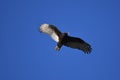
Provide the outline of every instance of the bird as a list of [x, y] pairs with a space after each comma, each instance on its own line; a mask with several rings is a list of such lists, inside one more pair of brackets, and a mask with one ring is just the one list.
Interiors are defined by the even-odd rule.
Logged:
[[92, 50], [91, 45], [86, 42], [82, 39], [77, 37], [70, 36], [69, 37], [68, 32], [62, 32], [54, 25], [46, 23], [42, 24], [41, 24], [39, 28], [39, 31], [42, 33], [48, 34], [56, 43], [57, 41], [57, 45], [55, 46], [55, 50], [58, 51], [60, 50], [62, 46], [71, 47], [69, 48], [77, 49], [82, 51], [86, 54], [92, 53], [91, 52]]

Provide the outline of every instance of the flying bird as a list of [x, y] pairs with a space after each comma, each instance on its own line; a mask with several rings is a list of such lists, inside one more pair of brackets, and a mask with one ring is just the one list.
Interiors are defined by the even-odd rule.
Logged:
[[85, 53], [87, 54], [91, 52], [92, 48], [91, 48], [90, 44], [89, 44], [80, 38], [69, 36], [67, 32], [62, 33], [59, 29], [58, 31], [58, 28], [56, 26], [49, 24], [42, 24], [39, 29], [40, 32], [47, 34], [55, 41], [57, 42], [56, 48], [55, 46], [56, 51], [59, 51], [63, 45], [68, 47], [76, 49], [81, 50]]

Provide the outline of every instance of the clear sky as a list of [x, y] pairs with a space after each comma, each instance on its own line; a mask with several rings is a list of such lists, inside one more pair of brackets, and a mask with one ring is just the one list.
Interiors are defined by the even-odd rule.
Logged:
[[[1, 0], [0, 3], [0, 80], [120, 80], [120, 23], [120, 0]], [[71, 36], [75, 36], [81, 38], [87, 42], [90, 43], [93, 49], [92, 53], [88, 55], [83, 53], [82, 51], [77, 50], [65, 47], [62, 47], [61, 51], [57, 52], [55, 50], [56, 43], [48, 36], [44, 34], [38, 32], [38, 27], [43, 23], [49, 23], [57, 26], [61, 31], [65, 32], [69, 32]]]

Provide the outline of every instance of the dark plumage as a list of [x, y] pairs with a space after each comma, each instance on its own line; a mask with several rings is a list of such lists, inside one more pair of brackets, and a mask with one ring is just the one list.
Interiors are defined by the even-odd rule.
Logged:
[[63, 45], [68, 47], [76, 49], [81, 50], [85, 53], [90, 53], [92, 49], [90, 45], [88, 43], [81, 39], [80, 38], [68, 36], [68, 34], [67, 33], [63, 33], [58, 30], [54, 25], [46, 24], [42, 24], [40, 27], [40, 31], [47, 34], [51, 36], [53, 40], [55, 40], [57, 42], [57, 46], [55, 48], [58, 52]]

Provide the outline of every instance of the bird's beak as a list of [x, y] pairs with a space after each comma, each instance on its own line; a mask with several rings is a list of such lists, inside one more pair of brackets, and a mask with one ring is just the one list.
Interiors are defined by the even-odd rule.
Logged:
[[38, 30], [41, 34], [42, 32], [40, 28], [39, 26]]

